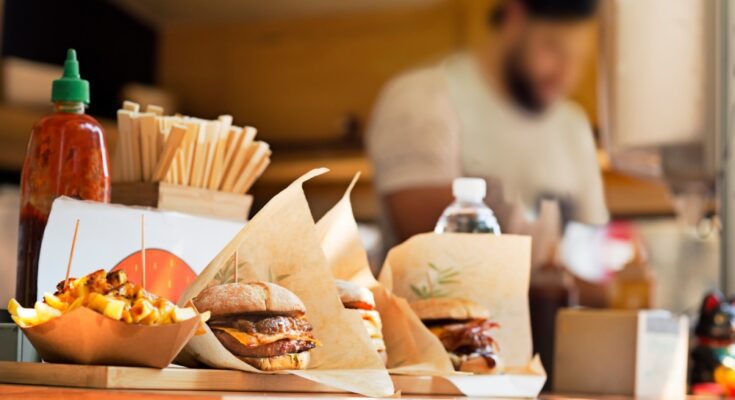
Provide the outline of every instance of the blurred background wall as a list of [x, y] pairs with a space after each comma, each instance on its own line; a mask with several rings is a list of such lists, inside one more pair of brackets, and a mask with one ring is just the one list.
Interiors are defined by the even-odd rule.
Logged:
[[[163, 104], [172, 112], [209, 118], [232, 113], [236, 124], [257, 126], [260, 137], [273, 145], [272, 164], [254, 188], [255, 209], [307, 169], [325, 165], [333, 171], [306, 187], [316, 217], [335, 203], [356, 170], [363, 175], [353, 194], [355, 213], [370, 240], [376, 241], [377, 200], [373, 191], [371, 167], [363, 152], [363, 134], [374, 101], [384, 83], [397, 73], [435, 61], [465, 47], [483, 44], [489, 34], [486, 27], [487, 12], [498, 0], [316, 0], [304, 1], [272, 0], [134, 0], [49, 2], [37, 0], [0, 0], [0, 181], [11, 186], [1, 194], [12, 199], [0, 202], [12, 213], [15, 190], [31, 125], [50, 109], [48, 101], [50, 81], [59, 75], [66, 48], [78, 49], [82, 75], [92, 83], [91, 111], [105, 126], [109, 148], [114, 150], [116, 134], [114, 113], [124, 99]], [[659, 305], [677, 310], [690, 310], [699, 300], [702, 291], [716, 284], [718, 243], [715, 235], [703, 236], [680, 228], [675, 219], [671, 200], [665, 184], [624, 175], [610, 168], [605, 151], [598, 152], [608, 205], [614, 218], [633, 221], [642, 230], [661, 286], [669, 288], [656, 293]], [[590, 117], [594, 128], [598, 128], [598, 58], [593, 58], [573, 95]], [[15, 225], [3, 224], [4, 254], [14, 255]], [[0, 270], [14, 270], [14, 259], [8, 255], [1, 260]], [[686, 257], [669, 249], [691, 249]]]

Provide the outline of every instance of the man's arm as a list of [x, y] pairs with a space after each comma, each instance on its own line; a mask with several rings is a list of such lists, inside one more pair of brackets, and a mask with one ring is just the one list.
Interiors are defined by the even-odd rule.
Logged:
[[375, 106], [366, 137], [367, 150], [374, 167], [374, 180], [388, 224], [393, 228], [391, 239], [405, 239], [417, 233], [431, 231], [444, 208], [452, 201], [451, 190], [452, 180], [461, 175], [459, 136], [460, 123], [452, 103], [443, 73], [435, 67], [412, 72], [395, 79], [384, 88]]
[[453, 200], [451, 186], [437, 186], [406, 189], [400, 190], [386, 195], [383, 199], [386, 211], [389, 213], [393, 228], [398, 240], [402, 241], [418, 233], [431, 232], [443, 211]]

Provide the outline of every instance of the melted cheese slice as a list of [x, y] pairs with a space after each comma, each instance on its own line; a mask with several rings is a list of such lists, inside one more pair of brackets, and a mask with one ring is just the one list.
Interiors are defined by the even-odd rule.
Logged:
[[211, 327], [214, 329], [224, 331], [246, 347], [254, 347], [273, 343], [283, 339], [294, 340], [298, 340], [310, 342], [314, 342], [318, 346], [320, 345], [318, 341], [304, 332], [286, 332], [269, 335], [254, 333], [256, 334], [249, 334], [232, 328], [220, 327]]

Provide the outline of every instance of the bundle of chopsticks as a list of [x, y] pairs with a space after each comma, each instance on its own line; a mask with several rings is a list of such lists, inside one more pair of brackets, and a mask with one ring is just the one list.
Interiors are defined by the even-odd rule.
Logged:
[[255, 141], [256, 129], [251, 127], [242, 128], [232, 125], [232, 116], [222, 115], [216, 120], [207, 120], [179, 115], [164, 116], [162, 107], [149, 105], [143, 113], [137, 103], [125, 101], [122, 109], [117, 111], [118, 135], [116, 154], [113, 161], [112, 176], [114, 182], [164, 182], [187, 186], [234, 193], [247, 193], [255, 181], [265, 170], [270, 163], [271, 151], [268, 144], [262, 141]]

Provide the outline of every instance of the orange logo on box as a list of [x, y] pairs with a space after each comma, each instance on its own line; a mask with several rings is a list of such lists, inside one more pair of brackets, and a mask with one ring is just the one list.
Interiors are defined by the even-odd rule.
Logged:
[[[146, 290], [170, 300], [176, 303], [187, 286], [195, 280], [197, 276], [188, 264], [177, 256], [166, 250], [160, 249], [146, 249]], [[121, 260], [111, 271], [122, 269], [127, 273], [128, 279], [142, 285], [142, 253], [138, 251]]]

